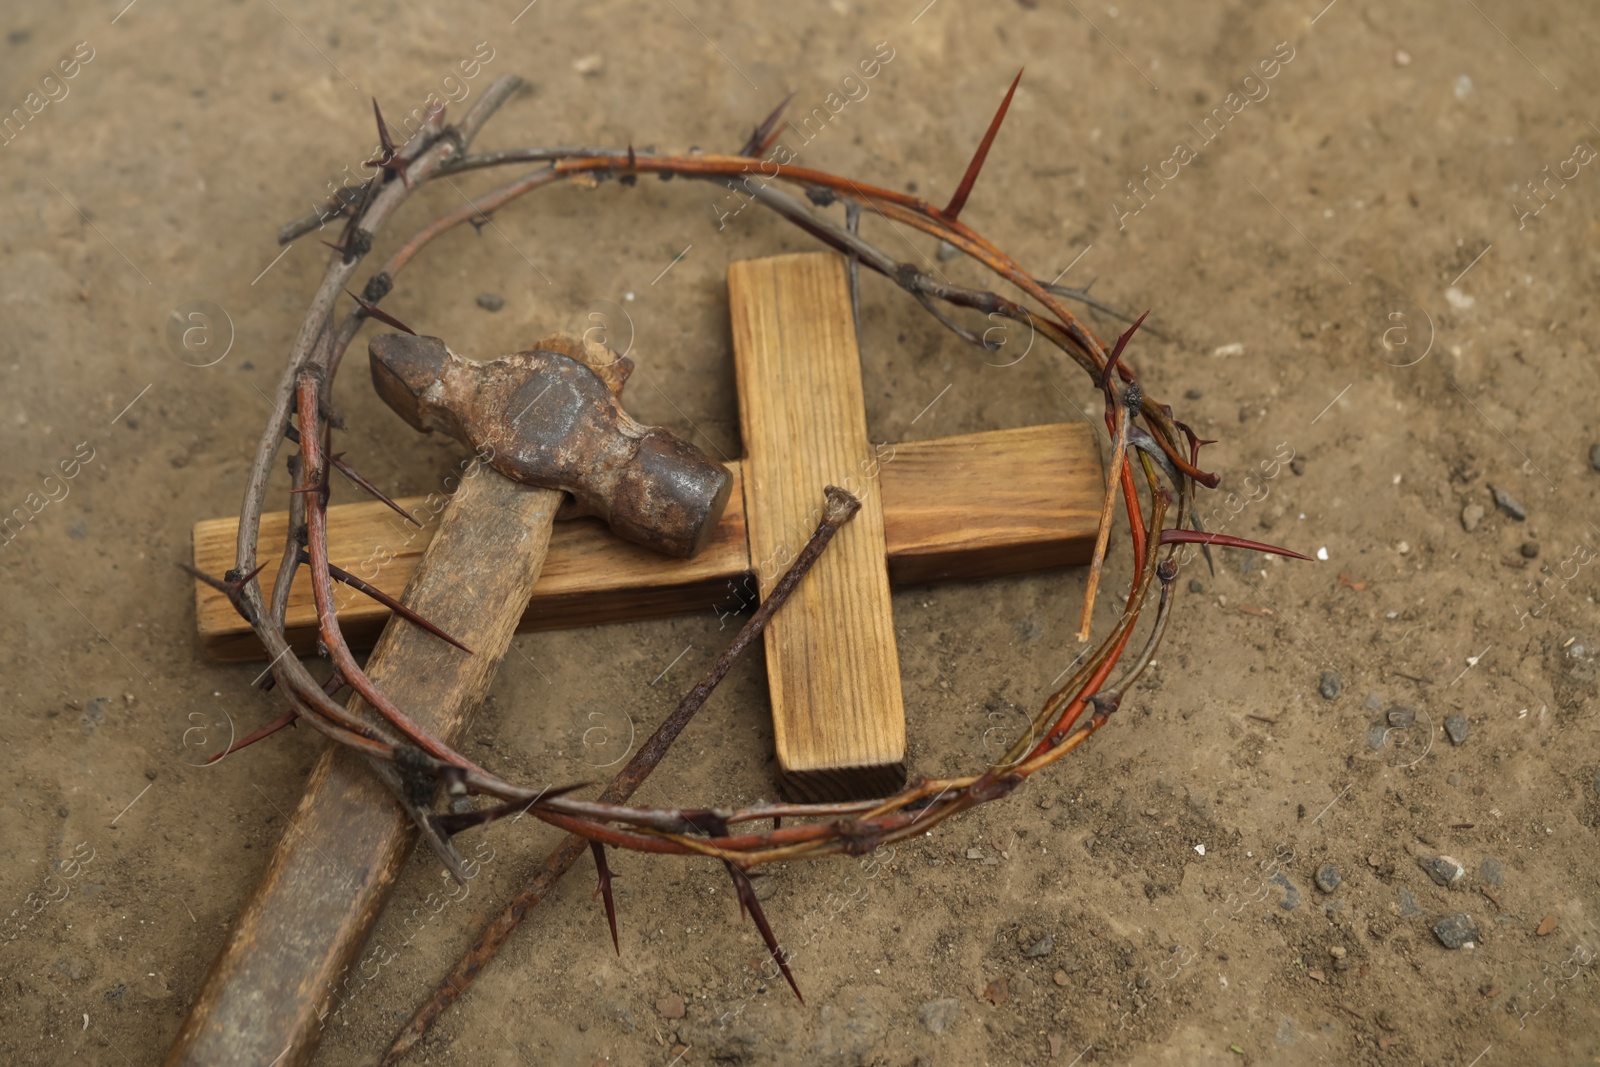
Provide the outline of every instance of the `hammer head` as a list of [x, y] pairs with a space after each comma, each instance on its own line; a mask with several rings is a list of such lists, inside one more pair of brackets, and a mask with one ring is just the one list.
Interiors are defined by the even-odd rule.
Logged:
[[[709, 542], [726, 504], [733, 479], [727, 468], [664, 429], [639, 425], [617, 402], [627, 363], [601, 366], [606, 378], [578, 358], [545, 349], [521, 352], [488, 362], [473, 362], [452, 352], [437, 338], [390, 334], [374, 337], [368, 346], [372, 373], [377, 393], [416, 430], [442, 432], [491, 457], [490, 466], [515, 481], [566, 492], [573, 502], [561, 516], [596, 515], [622, 538], [676, 557], [691, 557]], [[583, 355], [581, 346], [562, 345]]]

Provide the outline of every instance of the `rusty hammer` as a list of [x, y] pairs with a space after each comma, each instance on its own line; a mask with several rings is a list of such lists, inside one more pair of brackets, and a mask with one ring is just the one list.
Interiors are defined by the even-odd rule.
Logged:
[[[368, 346], [377, 392], [415, 429], [447, 433], [477, 450], [501, 476], [473, 474], [463, 480], [403, 597], [404, 603], [475, 650], [470, 656], [395, 615], [366, 665], [367, 675], [427, 730], [450, 744], [487, 691], [542, 567], [553, 521], [559, 516], [597, 515], [621, 536], [675, 556], [691, 556], [711, 538], [733, 484], [729, 470], [665, 430], [639, 425], [620, 406], [620, 392], [633, 364], [602, 346], [560, 337], [543, 339], [531, 350], [481, 364], [459, 357], [436, 338], [383, 334]], [[415, 838], [415, 827], [357, 754], [336, 747], [323, 754], [254, 894], [240, 913], [165, 1061], [168, 1065], [270, 1064], [286, 1067], [310, 1062], [326, 1017], [354, 999], [394, 952], [384, 945], [357, 959]], [[355, 696], [351, 712], [367, 710]]]

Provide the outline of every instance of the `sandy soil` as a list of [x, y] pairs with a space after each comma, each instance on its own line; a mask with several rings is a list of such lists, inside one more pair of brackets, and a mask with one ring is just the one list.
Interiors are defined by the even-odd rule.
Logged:
[[[510, 71], [529, 79], [479, 144], [633, 143], [730, 148], [789, 89], [807, 112], [885, 41], [894, 58], [800, 154], [804, 162], [945, 198], [1017, 67], [1028, 73], [965, 217], [1034, 269], [1154, 317], [1133, 358], [1149, 388], [1209, 437], [1225, 528], [1327, 557], [1309, 565], [1219, 553], [1215, 574], [1195, 560], [1159, 667], [1091, 746], [1018, 794], [901, 849], [872, 870], [844, 860], [774, 870], [767, 910], [794, 954], [805, 1006], [762, 977], [760, 943], [711, 865], [619, 857], [623, 957], [613, 956], [587, 871], [567, 880], [419, 1056], [418, 1063], [1555, 1064], [1600, 1062], [1596, 573], [1596, 324], [1595, 19], [1591, 4], [1301, 2], [861, 5], [666, 4], [319, 5], [103, 2], [6, 6], [0, 103], [34, 113], [1, 144], [0, 509], [16, 517], [0, 555], [6, 818], [0, 821], [0, 1057], [9, 1063], [156, 1063], [292, 807], [321, 742], [299, 730], [204, 770], [198, 753], [276, 713], [250, 665], [215, 666], [197, 648], [186, 559], [192, 522], [236, 510], [265, 402], [327, 252], [308, 239], [276, 258], [275, 228], [319, 200], [372, 146], [368, 95], [396, 116], [422, 103], [462, 61], [490, 54], [469, 92]], [[548, 192], [438, 244], [385, 306], [483, 355], [625, 306], [635, 330], [633, 411], [732, 455], [739, 451], [723, 273], [730, 259], [808, 247], [804, 237], [751, 210], [725, 222], [708, 186], [646, 183]], [[1072, 660], [1081, 572], [898, 591], [894, 601], [916, 770], [973, 769]], [[673, 621], [520, 637], [472, 734], [474, 755], [515, 778], [592, 778], [630, 730], [647, 731], [721, 646], [710, 612]], [[1015, 366], [992, 368], [886, 283], [865, 281], [863, 343], [871, 434], [886, 441], [1081, 418], [1094, 396], [1079, 372], [1039, 349]], [[523, 824], [484, 835], [485, 876], [352, 997], [318, 1062], [366, 1064], [555, 834]], [[745, 661], [640, 799], [708, 803], [771, 796], [763, 663]], [[436, 489], [458, 452], [414, 440], [353, 373], [340, 389], [349, 458], [398, 494]], [[197, 300], [224, 310], [232, 345], [215, 364], [168, 338], [170, 313]], [[416, 856], [375, 937], [392, 941], [444, 883], [436, 862]], [[447, 186], [417, 195], [387, 240], [460, 201]], [[1447, 950], [1431, 927], [1456, 912], [1476, 921], [1477, 947]], [[1445, 888], [1419, 864], [1443, 853], [1465, 871]], [[1525, 520], [1496, 505], [1491, 485], [1519, 501]]]

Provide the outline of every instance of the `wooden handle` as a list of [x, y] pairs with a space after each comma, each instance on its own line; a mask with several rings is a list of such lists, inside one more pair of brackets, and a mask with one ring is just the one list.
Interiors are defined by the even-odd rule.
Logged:
[[[170, 1067], [211, 1067], [227, 1064], [291, 1067], [308, 1063], [319, 1041], [323, 1015], [362, 990], [358, 955], [415, 839], [415, 828], [361, 758], [335, 745], [321, 757], [255, 893], [238, 917], [165, 1062]], [[404, 595], [404, 602], [476, 651], [470, 656], [401, 619], [391, 618], [366, 666], [367, 673], [409, 716], [447, 742], [455, 740], [488, 690], [541, 571], [561, 493], [511, 482], [481, 466], [462, 482]], [[365, 703], [354, 697], [351, 710], [366, 711]]]

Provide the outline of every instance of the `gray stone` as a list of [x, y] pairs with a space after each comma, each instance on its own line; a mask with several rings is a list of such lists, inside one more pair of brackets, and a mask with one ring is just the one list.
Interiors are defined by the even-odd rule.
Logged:
[[1505, 490], [1494, 486], [1490, 486], [1496, 506], [1517, 521], [1525, 521], [1527, 517], [1526, 509], [1513, 497]]
[[1485, 516], [1487, 510], [1481, 505], [1474, 502], [1465, 506], [1461, 513], [1460, 519], [1464, 530], [1469, 533], [1475, 531]]
[[887, 1019], [863, 997], [857, 997], [853, 1007], [843, 1010], [827, 1003], [818, 1010], [816, 1036], [812, 1049], [817, 1056], [806, 1062], [853, 1063], [868, 1063], [868, 1054], [880, 1041], [887, 1029]]
[[1436, 884], [1448, 888], [1455, 886], [1465, 876], [1465, 869], [1459, 861], [1447, 855], [1441, 855], [1434, 857], [1418, 857], [1418, 863]]
[[1480, 935], [1474, 919], [1466, 913], [1458, 913], [1441, 919], [1433, 925], [1433, 931], [1441, 943], [1448, 949], [1460, 949], [1470, 945], [1475, 945]]
[[504, 307], [504, 299], [496, 294], [485, 292], [479, 294], [475, 301], [478, 307], [491, 312], [497, 312]]
[[962, 254], [959, 248], [947, 241], [940, 240], [937, 253], [938, 260], [945, 261], [954, 259]]
[[1446, 717], [1444, 725], [1447, 734], [1451, 742], [1456, 745], [1461, 745], [1467, 740], [1469, 729], [1469, 723], [1465, 716], [1460, 714], [1453, 714]]
[[1284, 897], [1278, 904], [1284, 910], [1292, 910], [1301, 903], [1301, 895], [1299, 891], [1282, 871], [1274, 873], [1270, 881], [1282, 887], [1287, 891]]
[[960, 1012], [960, 1002], [952, 998], [942, 998], [923, 1003], [919, 1010], [919, 1017], [922, 1024], [927, 1030], [936, 1035], [945, 1033], [955, 1022]]
[[1600, 472], [1600, 442], [1591, 446], [1589, 454], [1589, 459], [1591, 466], [1595, 471]]
[[1421, 913], [1423, 909], [1414, 895], [1406, 888], [1402, 886], [1398, 890], [1400, 913], [1402, 917], [1410, 917]]
[[1521, 544], [1519, 551], [1521, 555], [1527, 559], [1537, 559], [1540, 553], [1540, 547], [1537, 541], [1528, 540]]
[[1389, 726], [1398, 729], [1408, 729], [1415, 724], [1417, 714], [1416, 709], [1400, 705], [1394, 705], [1388, 711], [1386, 717]]
[[1052, 935], [1046, 934], [1028, 947], [1023, 955], [1030, 958], [1041, 958], [1047, 956], [1052, 952], [1054, 947]]
[[1325, 700], [1332, 701], [1339, 697], [1342, 687], [1342, 678], [1335, 672], [1322, 672], [1319, 682], [1319, 693]]
[[1188, 584], [1188, 589], [1190, 593], [1197, 594], [1203, 593], [1205, 590], [1204, 584], [1198, 579], [1191, 579]]
[[1499, 860], [1493, 857], [1485, 857], [1482, 862], [1480, 872], [1483, 880], [1497, 887], [1502, 886], [1504, 878], [1503, 866]]
[[1332, 863], [1328, 863], [1321, 866], [1316, 872], [1315, 881], [1319, 889], [1328, 893], [1333, 892], [1343, 881], [1338, 867]]
[[1366, 710], [1377, 711], [1382, 709], [1383, 703], [1381, 696], [1375, 692], [1369, 692], [1366, 697], [1363, 705]]

